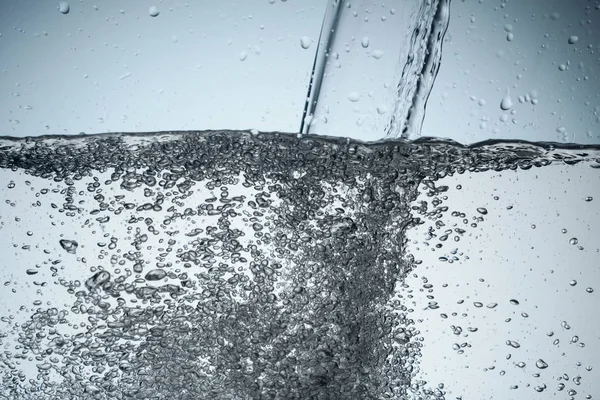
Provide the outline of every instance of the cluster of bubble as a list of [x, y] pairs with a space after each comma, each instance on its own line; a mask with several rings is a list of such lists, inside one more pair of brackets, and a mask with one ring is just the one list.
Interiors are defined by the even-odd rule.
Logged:
[[[284, 134], [210, 131], [170, 133], [16, 140], [0, 149], [0, 168], [18, 170], [65, 185], [63, 204], [49, 210], [85, 221], [83, 227], [122, 220], [107, 250], [102, 243], [101, 265], [91, 267], [91, 275], [73, 282], [57, 277], [56, 281], [72, 298], [71, 308], [37, 307], [27, 323], [9, 328], [16, 333], [18, 345], [0, 355], [3, 364], [0, 394], [9, 398], [48, 399], [193, 399], [445, 399], [444, 384], [432, 387], [415, 378], [418, 373], [422, 342], [409, 310], [397, 295], [397, 287], [417, 264], [405, 251], [405, 229], [445, 210], [410, 209], [421, 182], [436, 193], [444, 192], [431, 182], [452, 173], [548, 165], [552, 160], [581, 159], [582, 154], [556, 152], [540, 145], [514, 147], [491, 143], [474, 148], [429, 139], [366, 144], [339, 138], [305, 137]], [[37, 361], [38, 377], [30, 380], [19, 367], [20, 358]], [[80, 245], [75, 238], [66, 238], [57, 243], [66, 254], [76, 254]], [[131, 250], [118, 242], [117, 235], [134, 237]], [[93, 194], [94, 209], [78, 200]], [[83, 317], [75, 333], [71, 328]]]

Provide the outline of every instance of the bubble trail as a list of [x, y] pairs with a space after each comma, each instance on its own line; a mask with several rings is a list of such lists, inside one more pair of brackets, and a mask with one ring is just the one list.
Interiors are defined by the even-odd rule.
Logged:
[[[0, 397], [11, 399], [172, 399], [175, 392], [178, 399], [298, 399], [321, 398], [390, 399], [445, 399], [445, 386], [419, 381], [422, 338], [398, 289], [418, 264], [406, 251], [406, 230], [445, 211], [411, 208], [421, 186], [433, 196], [446, 192], [449, 187], [436, 185], [438, 178], [458, 171], [542, 167], [558, 160], [581, 160], [581, 150], [557, 149], [554, 145], [490, 142], [468, 147], [437, 139], [399, 140], [367, 144], [342, 138], [304, 137], [289, 134], [225, 131], [101, 135], [29, 139], [0, 138], [0, 170], [27, 174], [35, 182], [32, 193], [50, 217], [39, 221], [55, 231], [66, 229], [53, 221], [63, 220], [80, 230], [74, 238], [60, 239], [53, 261], [35, 268], [24, 267], [22, 277], [33, 280], [43, 299], [20, 311], [28, 316], [23, 322], [2, 318], [2, 341], [9, 349], [0, 355]], [[477, 312], [496, 313], [496, 303], [477, 303]], [[50, 254], [43, 246], [19, 249], [39, 253], [47, 260]], [[454, 334], [475, 333], [478, 329], [455, 327]], [[462, 255], [450, 250], [448, 263]], [[53, 305], [55, 292], [65, 297]], [[462, 236], [465, 230], [447, 232]], [[469, 350], [466, 342], [457, 352]], [[440, 306], [431, 300], [431, 311]]]

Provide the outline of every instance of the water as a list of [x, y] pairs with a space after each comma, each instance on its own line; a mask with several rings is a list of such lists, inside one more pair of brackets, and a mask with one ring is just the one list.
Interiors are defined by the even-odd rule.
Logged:
[[[461, 388], [444, 372], [441, 379], [423, 379], [436, 371], [420, 368], [438, 339], [460, 341], [435, 353], [438, 361], [423, 366], [442, 365], [453, 353], [464, 355], [478, 339], [480, 349], [486, 349], [484, 316], [476, 317], [467, 326], [452, 322], [452, 332], [435, 329], [433, 336], [426, 334], [433, 321], [459, 318], [447, 308], [448, 282], [438, 283], [423, 259], [432, 253], [441, 265], [460, 265], [478, 254], [472, 237], [493, 218], [509, 218], [511, 210], [498, 213], [494, 205], [465, 206], [478, 190], [447, 185], [447, 181], [467, 177], [473, 180], [506, 170], [525, 180], [531, 170], [548, 171], [557, 166], [568, 176], [600, 169], [600, 152], [591, 147], [519, 142], [487, 142], [469, 147], [437, 139], [364, 143], [338, 138], [255, 132], [215, 131], [3, 139], [0, 145], [1, 191], [0, 236], [8, 268], [1, 269], [5, 300], [0, 321], [1, 396], [10, 399], [168, 399], [262, 399], [456, 399]], [[579, 392], [576, 398], [589, 398], [595, 365], [582, 364], [581, 371], [556, 385], [555, 379], [571, 368], [550, 354], [539, 355], [529, 341], [539, 339], [539, 332], [519, 339], [513, 330], [504, 349], [531, 350], [532, 361], [514, 358], [518, 371], [534, 366], [537, 384], [520, 388], [519, 397]], [[486, 313], [494, 323], [502, 323], [492, 313], [513, 307], [521, 320], [538, 319], [541, 312], [524, 308], [530, 298], [497, 291], [489, 301], [479, 296], [457, 303], [473, 305], [472, 314]], [[416, 231], [426, 234], [425, 240], [411, 240]], [[464, 275], [443, 277], [465, 283]], [[501, 243], [489, 243], [487, 250], [501, 249]], [[513, 376], [507, 386], [526, 379]], [[595, 251], [589, 238], [578, 237]], [[593, 300], [594, 292], [581, 293]]]
[[[313, 64], [300, 130], [303, 133], [337, 136], [339, 131], [345, 131], [344, 136], [367, 141], [382, 138], [415, 138], [420, 136], [425, 114], [426, 103], [439, 70], [442, 57], [442, 46], [450, 19], [450, 0], [402, 2], [402, 11], [397, 13], [390, 3], [377, 4], [367, 1], [330, 0], [327, 5]], [[384, 14], [376, 21], [370, 22], [371, 12], [389, 14], [390, 22]], [[348, 92], [347, 101], [342, 98]]]

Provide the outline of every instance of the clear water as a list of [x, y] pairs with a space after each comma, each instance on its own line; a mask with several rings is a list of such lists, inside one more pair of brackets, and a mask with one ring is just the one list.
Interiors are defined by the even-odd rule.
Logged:
[[[469, 147], [434, 139], [364, 143], [336, 138], [269, 133], [223, 132], [172, 132], [22, 139], [4, 138], [0, 144], [1, 191], [0, 234], [5, 266], [1, 271], [6, 308], [0, 317], [1, 396], [10, 399], [299, 399], [456, 399], [461, 389], [448, 372], [435, 375], [431, 364], [420, 364], [432, 341], [425, 328], [431, 321], [456, 317], [443, 300], [449, 285], [422, 278], [430, 267], [421, 261], [433, 250], [439, 263], [453, 266], [475, 256], [470, 239], [493, 215], [492, 207], [449, 207], [454, 189], [446, 185], [448, 180], [508, 171], [524, 178], [532, 170], [547, 171], [555, 167], [574, 178], [583, 168], [596, 174], [600, 165], [599, 149], [584, 146], [558, 147], [548, 143], [488, 142]], [[537, 384], [522, 384], [516, 397], [592, 398], [594, 365], [583, 363], [577, 375], [531, 346], [533, 362], [522, 376], [513, 375], [507, 385], [533, 379]], [[435, 337], [458, 342], [435, 356], [440, 360], [468, 351], [478, 329], [485, 332], [485, 315], [434, 333]], [[491, 302], [470, 299], [474, 312], [526, 304], [528, 298], [513, 298], [511, 293], [496, 292]], [[508, 344], [517, 365], [528, 340], [516, 338], [514, 331]], [[594, 286], [580, 281], [578, 288], [593, 302]], [[598, 251], [590, 238], [579, 236], [576, 242], [589, 244], [588, 252]], [[425, 240], [408, 240], [419, 229], [427, 231]], [[501, 316], [490, 315], [488, 324], [501, 322]], [[551, 304], [540, 304], [540, 309], [552, 313]], [[490, 385], [506, 376], [502, 373], [485, 384]], [[533, 320], [542, 311], [529, 310]], [[534, 332], [534, 341], [547, 332]]]

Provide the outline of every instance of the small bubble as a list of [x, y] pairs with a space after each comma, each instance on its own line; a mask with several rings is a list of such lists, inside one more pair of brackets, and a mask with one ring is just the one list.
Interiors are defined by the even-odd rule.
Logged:
[[59, 11], [63, 14], [68, 14], [70, 10], [70, 6], [69, 3], [62, 1], [64, 2], [60, 2], [58, 7]]
[[508, 33], [506, 37], [506, 40], [510, 42], [511, 41], [514, 39], [514, 34], [512, 33]]
[[152, 17], [157, 17], [160, 13], [157, 8], [156, 6], [151, 6], [149, 9], [149, 15]]
[[376, 106], [376, 110], [379, 115], [382, 115], [387, 113], [388, 111], [388, 109], [386, 105], [381, 105], [377, 107]]
[[307, 36], [302, 36], [300, 39], [301, 46], [303, 49], [307, 49], [309, 48], [311, 43], [311, 39]]
[[578, 243], [578, 239], [574, 237], [569, 240], [569, 244], [574, 245], [576, 245]]
[[587, 293], [593, 293], [594, 289], [591, 287], [587, 287], [586, 290]]
[[540, 359], [539, 358], [536, 362], [536, 367], [540, 369], [544, 369], [548, 367], [548, 365], [544, 360]]
[[244, 61], [246, 60], [248, 55], [247, 51], [242, 51], [239, 55], [239, 59], [240, 61]]
[[363, 48], [367, 48], [369, 45], [369, 38], [366, 36], [362, 38], [361, 43], [361, 44]]
[[353, 91], [348, 94], [348, 100], [352, 101], [350, 102], [355, 102], [359, 101], [360, 97], [360, 95], [357, 91]]
[[566, 65], [564, 64], [560, 64], [558, 68], [561, 71], [566, 71], [567, 69]]
[[145, 279], [149, 281], [157, 281], [163, 279], [167, 274], [164, 270], [160, 269], [155, 269], [150, 271], [145, 275]]
[[78, 246], [78, 244], [76, 241], [72, 240], [61, 239], [59, 242], [62, 248], [70, 254], [75, 254]]
[[593, 197], [589, 196], [585, 198], [586, 203], [587, 202], [591, 202], [593, 199]]
[[475, 307], [479, 308], [483, 307], [483, 304], [480, 302], [475, 302], [473, 303]]
[[576, 280], [572, 280], [569, 282], [570, 286], [575, 286], [577, 285], [577, 281]]
[[480, 214], [485, 215], [488, 213], [487, 209], [483, 207], [479, 207], [478, 209], [477, 207], [477, 210]]
[[510, 302], [510, 304], [515, 305], [519, 305], [519, 301], [515, 299], [511, 299]]
[[495, 308], [498, 304], [496, 303], [488, 303], [486, 307], [490, 309], [491, 309]]
[[575, 44], [578, 40], [578, 36], [573, 35], [568, 38], [568, 43], [571, 44]]
[[507, 90], [504, 97], [502, 99], [500, 104], [500, 108], [504, 111], [506, 111], [512, 108], [514, 104], [510, 96], [508, 89]]
[[371, 54], [372, 57], [376, 59], [380, 59], [383, 55], [383, 51], [381, 50], [374, 50]]

